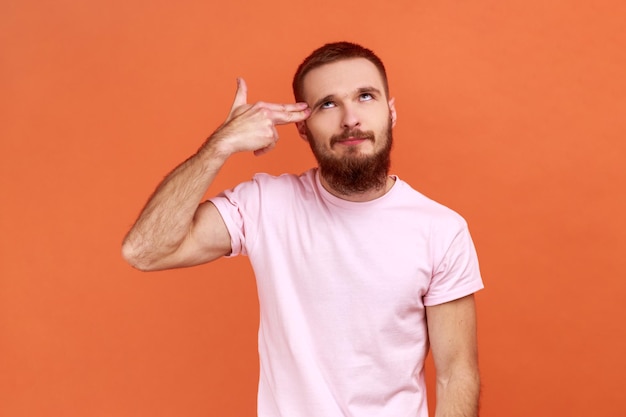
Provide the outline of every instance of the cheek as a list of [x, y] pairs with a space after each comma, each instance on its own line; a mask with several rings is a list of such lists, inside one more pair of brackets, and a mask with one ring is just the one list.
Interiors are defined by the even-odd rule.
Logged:
[[330, 128], [332, 122], [327, 115], [316, 115], [309, 118], [306, 122], [307, 129], [310, 134], [317, 138], [324, 137], [329, 134]]

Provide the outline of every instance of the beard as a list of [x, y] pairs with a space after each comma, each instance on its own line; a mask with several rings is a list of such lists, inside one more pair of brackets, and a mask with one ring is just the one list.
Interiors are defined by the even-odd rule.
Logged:
[[369, 140], [384, 140], [384, 146], [374, 154], [364, 155], [359, 151], [357, 146], [348, 148], [343, 156], [338, 157], [333, 155], [317, 144], [307, 126], [306, 131], [310, 146], [319, 166], [321, 175], [332, 189], [343, 195], [361, 194], [369, 191], [383, 189], [386, 184], [391, 161], [390, 156], [393, 141], [392, 134], [392, 124], [390, 120], [385, 133], [386, 137], [376, 138], [373, 131], [361, 131], [357, 129], [347, 130], [338, 135], [331, 137], [330, 142], [331, 147], [336, 143], [351, 137]]

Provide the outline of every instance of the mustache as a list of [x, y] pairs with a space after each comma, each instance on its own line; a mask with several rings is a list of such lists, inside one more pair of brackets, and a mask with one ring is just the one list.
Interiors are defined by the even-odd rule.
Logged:
[[346, 140], [351, 138], [360, 139], [374, 140], [375, 136], [374, 132], [370, 131], [362, 131], [358, 129], [346, 129], [340, 134], [331, 136], [330, 141], [331, 146], [338, 142]]

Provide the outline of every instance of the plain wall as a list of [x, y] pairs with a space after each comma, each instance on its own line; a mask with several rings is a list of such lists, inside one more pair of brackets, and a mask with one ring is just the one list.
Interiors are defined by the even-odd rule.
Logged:
[[[258, 316], [254, 279], [246, 258], [224, 259], [201, 267], [148, 274], [133, 270], [121, 260], [120, 243], [150, 194], [164, 175], [194, 152], [229, 112], [238, 75], [248, 80], [250, 101], [291, 102], [290, 79], [301, 59], [322, 43], [346, 39], [374, 48], [386, 63], [398, 113], [392, 171], [425, 194], [461, 213], [469, 223], [478, 250], [486, 289], [478, 294], [480, 361], [483, 381], [482, 416], [626, 416], [625, 306], [626, 191], [626, 108], [624, 3], [619, 1], [368, 1], [267, 2], [182, 0], [176, 2], [127, 0], [53, 1], [26, 0], [0, 3], [0, 416], [255, 416], [257, 373], [256, 335]], [[285, 126], [277, 150], [265, 156], [238, 155], [230, 160], [207, 195], [212, 195], [260, 172], [302, 172], [315, 163], [293, 126]]]

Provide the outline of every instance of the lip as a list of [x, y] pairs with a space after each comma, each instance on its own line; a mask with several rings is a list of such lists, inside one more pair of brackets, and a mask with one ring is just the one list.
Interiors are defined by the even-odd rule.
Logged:
[[360, 144], [367, 140], [366, 138], [348, 138], [346, 139], [337, 141], [338, 144], [349, 146], [352, 146]]

